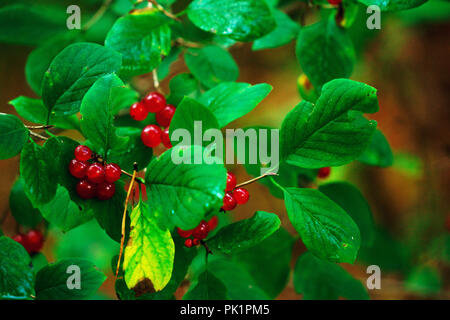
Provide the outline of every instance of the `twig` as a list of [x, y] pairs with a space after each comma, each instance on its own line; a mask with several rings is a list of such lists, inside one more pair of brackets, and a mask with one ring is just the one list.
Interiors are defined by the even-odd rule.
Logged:
[[153, 81], [154, 87], [159, 93], [164, 94], [160, 86], [159, 80], [158, 78], [157, 71], [155, 68], [152, 72], [153, 77]]
[[[140, 177], [135, 177], [135, 180], [142, 184], [145, 184], [145, 180]], [[130, 177], [133, 177], [133, 175], [128, 172], [127, 172], [123, 170], [121, 170], [122, 173]]]
[[29, 133], [33, 136], [42, 140], [48, 140], [48, 138], [39, 134], [36, 133], [32, 131], [29, 131]]
[[37, 126], [25, 126], [26, 128], [31, 129], [49, 129], [53, 127], [53, 125], [39, 125]]
[[213, 253], [209, 248], [206, 242], [202, 240], [200, 242], [204, 247], [208, 256], [208, 254], [213, 254]]
[[236, 186], [235, 188], [241, 187], [252, 183], [261, 179], [267, 176], [275, 176], [279, 174], [271, 172], [266, 172], [266, 173], [260, 176], [244, 182], [237, 185]]
[[159, 4], [158, 4], [156, 0], [148, 0], [149, 2], [149, 3], [153, 4], [156, 8], [162, 12], [168, 17], [172, 19], [177, 21], [181, 21], [178, 17], [173, 14], [169, 12], [163, 7]]
[[125, 237], [126, 217], [127, 209], [129, 198], [131, 194], [136, 176], [137, 172], [136, 163], [135, 166], [130, 184], [128, 189], [127, 196], [125, 202], [123, 215], [122, 219], [121, 238], [120, 249], [118, 261], [115, 275], [117, 279], [117, 277], [119, 272], [121, 259], [123, 253], [124, 241]]
[[98, 10], [91, 18], [83, 27], [82, 30], [85, 31], [92, 27], [99, 19], [101, 19], [104, 14], [108, 8], [112, 1], [113, 0], [105, 0], [102, 5]]
[[178, 45], [189, 48], [201, 48], [202, 46], [201, 44], [184, 40], [183, 38], [177, 38], [175, 41]]

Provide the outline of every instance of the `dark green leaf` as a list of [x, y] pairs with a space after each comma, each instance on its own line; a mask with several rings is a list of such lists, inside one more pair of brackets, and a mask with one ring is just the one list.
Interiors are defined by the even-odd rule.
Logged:
[[226, 289], [223, 283], [218, 279], [214, 275], [207, 271], [204, 271], [199, 277], [196, 284], [192, 287], [189, 290], [183, 297], [183, 300], [223, 300], [227, 299]]
[[324, 259], [334, 262], [343, 262], [352, 263], [355, 261], [360, 245], [360, 233], [358, 227], [349, 215], [340, 207], [324, 195], [318, 190], [306, 188], [288, 188], [284, 190], [285, 198], [285, 203], [289, 218], [294, 227], [300, 235], [305, 246], [314, 254], [318, 257]]
[[376, 128], [376, 122], [363, 117], [362, 113], [372, 113], [378, 111], [378, 102], [375, 89], [365, 84], [350, 80], [342, 79], [336, 79], [324, 85], [322, 92], [315, 105], [305, 101], [301, 102], [287, 115], [282, 124], [280, 141], [281, 157], [290, 164], [306, 168], [317, 168], [329, 166], [337, 166], [345, 164], [357, 158], [365, 149], [369, 143]]
[[424, 266], [414, 268], [408, 276], [405, 282], [405, 288], [409, 291], [417, 293], [423, 295], [430, 295], [437, 294], [441, 291], [442, 283], [441, 277], [436, 269], [430, 267]]
[[361, 162], [370, 165], [382, 167], [387, 167], [393, 165], [393, 156], [392, 151], [389, 144], [387, 140], [381, 131], [377, 129], [374, 133], [371, 141], [369, 145], [366, 149], [360, 156], [357, 160]]
[[11, 158], [17, 155], [22, 149], [27, 140], [28, 136], [28, 131], [22, 123], [16, 116], [2, 113], [0, 113], [0, 159], [6, 159]]
[[44, 76], [42, 93], [44, 104], [57, 115], [70, 115], [78, 112], [80, 108], [83, 97], [96, 80], [107, 74], [112, 73], [120, 69], [121, 63], [121, 57], [119, 53], [94, 43], [76, 43], [67, 47], [54, 58]]
[[25, 193], [22, 179], [19, 178], [12, 187], [9, 199], [9, 204], [11, 212], [18, 224], [25, 226], [31, 227], [35, 227], [42, 219], [40, 211], [34, 208], [31, 202]]
[[259, 243], [271, 235], [279, 228], [281, 224], [280, 220], [276, 214], [262, 211], [257, 211], [252, 218], [238, 221], [220, 229], [216, 235], [208, 241], [208, 245], [212, 250], [216, 249], [226, 254], [229, 254], [241, 251], [253, 246]]
[[172, 78], [169, 83], [170, 93], [169, 97], [167, 98], [167, 102], [174, 105], [178, 105], [184, 97], [184, 96], [188, 96], [194, 98], [198, 95], [199, 91], [199, 85], [198, 81], [194, 78], [192, 74], [186, 73], [181, 73]]
[[368, 6], [373, 5], [375, 5], [379, 7], [381, 11], [393, 11], [406, 10], [412, 8], [417, 7], [423, 4], [429, 0], [373, 0], [358, 0], [359, 2], [364, 4]]

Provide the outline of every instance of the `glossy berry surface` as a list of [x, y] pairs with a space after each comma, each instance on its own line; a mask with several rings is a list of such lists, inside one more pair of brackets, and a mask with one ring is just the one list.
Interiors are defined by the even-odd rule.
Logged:
[[327, 0], [329, 4], [334, 5], [338, 5], [343, 1], [341, 0]]
[[12, 239], [20, 244], [29, 252], [28, 244], [27, 243], [27, 239], [25, 235], [22, 234], [18, 234], [14, 236], [13, 235]]
[[92, 156], [92, 152], [90, 148], [86, 146], [82, 145], [78, 145], [80, 146], [77, 146], [74, 152], [74, 153], [76, 160], [81, 161], [86, 161], [90, 160]]
[[114, 163], [110, 163], [105, 166], [105, 181], [111, 183], [112, 183], [120, 179], [121, 173], [121, 169], [118, 165]]
[[157, 113], [155, 117], [157, 122], [160, 126], [165, 127], [169, 126], [170, 123], [172, 119], [176, 109], [173, 105], [167, 105], [162, 110]]
[[69, 164], [69, 171], [71, 175], [77, 178], [82, 178], [86, 176], [86, 172], [88, 167], [88, 165], [86, 162], [78, 161], [77, 159], [73, 159]]
[[323, 167], [318, 170], [317, 177], [323, 179], [329, 177], [331, 170], [331, 168], [329, 167]]
[[43, 243], [44, 238], [42, 234], [39, 230], [31, 230], [25, 235], [26, 239], [27, 251], [32, 253], [34, 252], [38, 252], [42, 249]]
[[219, 221], [218, 222], [218, 217], [216, 216], [214, 216], [208, 221], [209, 229], [210, 232], [214, 230], [217, 226]]
[[161, 134], [161, 139], [164, 146], [169, 149], [173, 147], [172, 146], [169, 136], [169, 128], [167, 128], [163, 130]]
[[236, 188], [233, 192], [233, 196], [237, 203], [238, 204], [244, 204], [248, 202], [249, 198], [249, 193], [246, 189], [242, 188]]
[[193, 244], [193, 240], [191, 239], [186, 239], [184, 243], [184, 244], [187, 248], [191, 248]]
[[158, 126], [154, 125], [148, 125], [142, 130], [141, 135], [141, 139], [144, 144], [148, 147], [152, 148], [158, 146], [161, 142], [161, 130]]
[[203, 220], [204, 221], [201, 221], [199, 225], [193, 230], [192, 235], [195, 238], [201, 240], [207, 237], [207, 236], [209, 232], [209, 226], [207, 222]]
[[193, 241], [193, 245], [196, 246], [200, 244], [200, 240], [196, 238], [194, 238]]
[[83, 180], [79, 181], [76, 187], [76, 191], [79, 196], [83, 199], [90, 199], [94, 197], [96, 192], [95, 187], [95, 185], [87, 180]]
[[104, 181], [105, 177], [105, 170], [103, 166], [99, 163], [94, 163], [90, 165], [89, 166], [86, 171], [86, 175], [88, 180], [93, 183], [100, 183]]
[[229, 211], [234, 209], [235, 208], [237, 204], [235, 199], [231, 193], [227, 192], [224, 197], [222, 209], [225, 211]]
[[142, 99], [142, 103], [143, 103], [147, 111], [148, 112], [155, 113], [161, 111], [166, 105], [166, 101], [165, 97], [161, 94], [157, 92], [150, 92], [149, 94]]
[[147, 117], [149, 112], [147, 110], [144, 104], [140, 102], [136, 102], [138, 103], [134, 103], [130, 108], [130, 115], [134, 120], [139, 121], [145, 120]]
[[96, 186], [96, 197], [100, 200], [107, 200], [113, 197], [115, 193], [115, 187], [114, 183], [102, 182]]
[[224, 190], [227, 192], [233, 190], [236, 186], [236, 178], [234, 174], [230, 172], [228, 172], [227, 175], [226, 189]]
[[194, 230], [183, 230], [179, 228], [177, 228], [177, 231], [179, 235], [183, 238], [187, 238], [191, 236], [193, 231]]

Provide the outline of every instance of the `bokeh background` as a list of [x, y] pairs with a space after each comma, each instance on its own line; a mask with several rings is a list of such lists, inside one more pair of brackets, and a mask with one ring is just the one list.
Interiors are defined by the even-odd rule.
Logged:
[[[450, 299], [450, 211], [449, 205], [450, 187], [450, 133], [449, 129], [450, 111], [450, 5], [449, 1], [431, 0], [421, 7], [397, 13], [382, 13], [381, 30], [369, 31], [365, 25], [366, 14], [362, 9], [350, 31], [358, 53], [358, 62], [351, 78], [371, 85], [378, 89], [380, 111], [370, 117], [375, 119], [388, 140], [394, 153], [394, 164], [388, 168], [369, 167], [358, 162], [332, 169], [331, 177], [325, 182], [347, 180], [358, 186], [369, 202], [378, 228], [376, 246], [369, 252], [361, 252], [360, 263], [353, 265], [342, 265], [365, 284], [367, 264], [378, 264], [382, 269], [382, 290], [368, 290], [372, 299]], [[295, 42], [277, 49], [252, 52], [251, 44], [239, 45], [230, 49], [240, 68], [239, 81], [254, 83], [266, 82], [273, 86], [273, 91], [254, 111], [231, 124], [231, 127], [246, 127], [250, 125], [264, 125], [279, 127], [283, 118], [301, 99], [297, 89], [297, 78], [302, 73], [295, 56]], [[93, 262], [109, 276], [96, 298], [115, 298], [110, 258], [118, 252], [118, 246], [92, 221], [65, 234], [50, 228], [43, 252], [49, 262], [57, 258], [73, 256], [85, 257]], [[26, 59], [34, 46], [18, 44], [0, 43], [0, 112], [16, 114], [9, 101], [21, 95], [35, 97], [25, 79], [24, 70]], [[295, 234], [287, 218], [283, 201], [272, 197], [263, 185], [256, 183], [248, 186], [251, 196], [251, 202], [232, 211], [232, 220], [251, 216], [257, 209], [278, 213], [288, 231]], [[5, 234], [11, 236], [21, 230], [9, 211], [9, 192], [18, 174], [19, 156], [12, 159], [0, 161], [1, 182], [0, 189], [0, 223]], [[292, 17], [305, 24], [318, 20], [318, 12], [302, 3], [295, 7], [287, 7]], [[92, 35], [93, 40], [99, 37], [113, 20], [114, 10], [110, 9]], [[161, 83], [163, 88], [168, 93], [168, 80], [176, 73], [187, 71], [182, 60], [172, 66], [169, 77]], [[81, 20], [86, 21], [101, 1], [81, 1], [80, 7], [88, 13]], [[144, 92], [152, 88], [152, 78], [147, 75], [134, 80], [139, 89]], [[300, 299], [301, 295], [295, 294], [291, 280], [278, 299]], [[239, 182], [250, 179], [242, 166], [229, 167], [237, 176]], [[301, 242], [297, 241], [294, 246], [292, 265], [305, 249]], [[76, 132], [63, 132], [74, 138], [81, 138]], [[181, 297], [187, 286], [182, 286], [176, 294]]]

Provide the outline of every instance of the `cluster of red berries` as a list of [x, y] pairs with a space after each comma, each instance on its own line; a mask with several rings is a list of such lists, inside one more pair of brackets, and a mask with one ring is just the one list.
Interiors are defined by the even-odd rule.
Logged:
[[317, 173], [317, 177], [321, 179], [323, 179], [328, 178], [331, 172], [331, 168], [329, 167], [322, 167], [324, 168], [320, 168]]
[[92, 152], [90, 148], [84, 145], [80, 145], [76, 147], [74, 154], [76, 159], [71, 160], [69, 164], [69, 172], [76, 178], [80, 179], [76, 187], [77, 194], [84, 199], [90, 199], [95, 197], [101, 200], [106, 200], [111, 198], [115, 193], [115, 186], [114, 182], [120, 178], [121, 174], [121, 169], [118, 165], [113, 163], [107, 164], [96, 162], [89, 162], [92, 158]]
[[214, 216], [207, 222], [203, 219], [196, 228], [189, 230], [184, 230], [177, 228], [178, 234], [183, 238], [187, 238], [184, 243], [185, 246], [189, 248], [193, 246], [199, 245], [201, 241], [207, 237], [210, 232], [216, 228], [218, 224], [218, 220], [217, 216]]
[[249, 193], [246, 189], [242, 188], [236, 188], [236, 178], [234, 174], [230, 172], [227, 173], [226, 193], [223, 199], [223, 203], [222, 210], [227, 211], [233, 210], [238, 204], [241, 205], [246, 203], [249, 199]]
[[[145, 120], [149, 113], [155, 113], [156, 122], [160, 125], [158, 126], [153, 124], [145, 126], [141, 133], [141, 139], [144, 144], [145, 145], [151, 148], [158, 146], [162, 142], [167, 149], [172, 147], [169, 136], [169, 126], [175, 112], [175, 108], [172, 104], [167, 104], [164, 96], [157, 92], [151, 92], [139, 102], [134, 103], [130, 108], [130, 115], [134, 120], [139, 121]], [[160, 127], [166, 128], [163, 131]]]
[[21, 244], [26, 250], [29, 254], [35, 253], [39, 252], [42, 248], [44, 240], [44, 238], [42, 234], [39, 230], [31, 230], [24, 234], [20, 233], [12, 237], [13, 240]]

